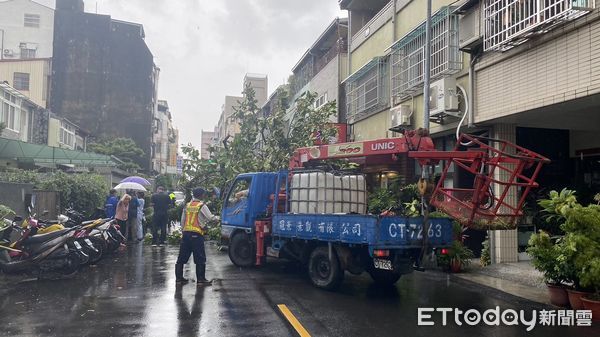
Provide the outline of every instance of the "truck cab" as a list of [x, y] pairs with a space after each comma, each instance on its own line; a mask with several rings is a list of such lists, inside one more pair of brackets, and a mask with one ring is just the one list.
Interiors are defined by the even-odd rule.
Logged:
[[275, 191], [275, 187], [279, 177], [285, 178], [285, 173], [263, 172], [247, 173], [238, 175], [231, 184], [224, 197], [221, 218], [222, 229], [221, 230], [221, 235], [223, 242], [227, 244], [237, 233], [250, 235], [254, 228], [255, 221], [267, 213], [267, 208], [271, 203], [270, 197]]

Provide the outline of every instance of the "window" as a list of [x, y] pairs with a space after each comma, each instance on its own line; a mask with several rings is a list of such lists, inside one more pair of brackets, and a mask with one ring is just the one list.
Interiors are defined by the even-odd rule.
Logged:
[[346, 87], [347, 97], [347, 106], [348, 118], [353, 122], [368, 117], [371, 113], [375, 113], [389, 107], [389, 85], [388, 58], [380, 57], [376, 57], [352, 75], [347, 81]]
[[[400, 98], [407, 97], [421, 89], [424, 79], [424, 66], [425, 24], [424, 22], [395, 43], [392, 47], [391, 66], [392, 70], [392, 96]], [[432, 16], [432, 24], [431, 29], [432, 37], [431, 42], [430, 75], [432, 80], [458, 72], [462, 69], [462, 54], [459, 50], [458, 41], [458, 15], [452, 14], [453, 7], [446, 6], [442, 8]]]
[[74, 148], [75, 142], [75, 128], [71, 125], [63, 121], [60, 122], [61, 130], [60, 128], [59, 142], [60, 144], [65, 145], [71, 148]]
[[14, 78], [13, 85], [15, 89], [20, 90], [29, 91], [29, 86], [30, 74], [26, 73], [15, 72], [14, 74]]
[[572, 21], [588, 13], [596, 6], [592, 0], [574, 0], [568, 1], [548, 0], [544, 1], [528, 0], [486, 0], [483, 4], [484, 26], [484, 51], [493, 50], [505, 51], [526, 41], [534, 34], [543, 34], [562, 22]]
[[326, 103], [328, 102], [328, 97], [327, 93], [326, 93], [322, 95], [315, 100], [314, 105], [315, 109], [319, 109], [321, 107]]
[[36, 49], [32, 49], [28, 48], [26, 44], [22, 44], [20, 50], [20, 55], [21, 59], [32, 59], [36, 57]]
[[229, 207], [234, 206], [248, 198], [251, 182], [251, 178], [243, 178], [236, 180], [234, 185], [230, 191], [227, 199], [227, 203], [225, 207]]
[[24, 14], [24, 26], [26, 27], [39, 28], [40, 26], [40, 15], [38, 14], [26, 14], [28, 13]]
[[6, 92], [0, 96], [0, 122], [4, 123], [7, 129], [17, 132], [19, 132], [21, 128], [20, 124], [21, 118], [21, 107], [20, 109], [21, 100], [15, 96]]
[[157, 144], [156, 142], [156, 153], [161, 153], [162, 151], [162, 145], [159, 141]]

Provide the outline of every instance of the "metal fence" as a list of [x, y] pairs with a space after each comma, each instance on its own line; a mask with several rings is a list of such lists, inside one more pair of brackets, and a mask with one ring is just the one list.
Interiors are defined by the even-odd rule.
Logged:
[[595, 4], [594, 0], [485, 0], [483, 9], [484, 25], [484, 50], [497, 50], [504, 51], [524, 42], [533, 35], [544, 33], [563, 22], [573, 20], [586, 14], [594, 8]]
[[[423, 83], [424, 67], [425, 23], [422, 23], [399, 40], [392, 46], [391, 67], [392, 95], [399, 98], [405, 97], [420, 89], [420, 85]], [[430, 61], [431, 67], [430, 72], [432, 80], [462, 70], [462, 54], [459, 50], [459, 42], [458, 27], [459, 19], [458, 15], [452, 14], [453, 7], [445, 6], [432, 15], [431, 38], [431, 57]]]
[[348, 119], [355, 121], [367, 116], [371, 113], [379, 111], [389, 106], [389, 75], [388, 64], [389, 59], [386, 57], [376, 57], [365, 65], [346, 80], [347, 102], [347, 113]]

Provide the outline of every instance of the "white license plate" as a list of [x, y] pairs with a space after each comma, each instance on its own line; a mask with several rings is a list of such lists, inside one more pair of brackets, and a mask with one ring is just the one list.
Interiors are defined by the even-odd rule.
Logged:
[[393, 270], [391, 261], [390, 260], [380, 259], [374, 258], [373, 261], [374, 263], [374, 267], [378, 269], [389, 270]]

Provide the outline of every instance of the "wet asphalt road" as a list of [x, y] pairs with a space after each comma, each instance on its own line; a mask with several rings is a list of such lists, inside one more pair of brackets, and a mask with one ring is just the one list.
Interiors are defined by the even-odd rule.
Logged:
[[[312, 336], [594, 336], [600, 336], [600, 330], [596, 327], [547, 328], [538, 326], [531, 332], [526, 332], [524, 326], [458, 326], [451, 322], [445, 327], [441, 326], [441, 319], [436, 319], [436, 326], [417, 327], [417, 307], [457, 307], [464, 310], [474, 308], [482, 311], [498, 306], [502, 309], [526, 309], [529, 316], [532, 309], [541, 310], [544, 306], [437, 272], [416, 273], [403, 277], [395, 287], [381, 288], [374, 285], [366, 275], [356, 276], [348, 274], [341, 288], [336, 292], [327, 292], [313, 288], [295, 264], [276, 261], [263, 268], [239, 269], [231, 264], [225, 252], [218, 252], [213, 245], [207, 247], [208, 260], [207, 277], [216, 279], [212, 286], [198, 288], [192, 284], [175, 287], [173, 271], [178, 249], [173, 247], [154, 248], [142, 245], [131, 245], [127, 250], [102, 261], [97, 266], [85, 268], [73, 278], [59, 281], [41, 281], [0, 274], [0, 336], [296, 336], [294, 330], [277, 308], [277, 304], [285, 304]], [[192, 269], [185, 272], [192, 278]]]

